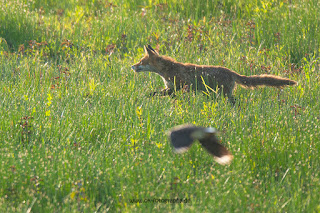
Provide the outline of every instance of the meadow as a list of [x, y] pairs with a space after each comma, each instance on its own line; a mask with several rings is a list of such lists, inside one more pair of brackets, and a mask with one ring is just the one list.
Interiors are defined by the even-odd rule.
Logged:
[[[218, 1], [156, 0], [112, 0], [108, 1], [98, 0], [0, 0], [0, 212], [223, 212], [320, 212], [320, 127], [320, 56], [320, 3], [316, 0], [269, 1], [239, 0]], [[134, 73], [130, 67], [144, 55], [143, 47], [149, 43], [162, 55], [168, 55], [179, 61], [199, 64], [224, 66], [244, 75], [272, 74], [289, 78], [298, 82], [297, 86], [280, 89], [266, 87], [250, 90], [238, 87], [234, 94], [238, 102], [234, 107], [223, 97], [213, 94], [178, 92], [175, 97], [163, 96], [150, 97], [149, 93], [164, 88], [162, 79], [154, 73]], [[187, 153], [180, 155], [174, 153], [166, 135], [168, 129], [184, 123], [215, 127], [220, 131], [219, 139], [235, 156], [230, 166], [221, 166], [197, 143]]]

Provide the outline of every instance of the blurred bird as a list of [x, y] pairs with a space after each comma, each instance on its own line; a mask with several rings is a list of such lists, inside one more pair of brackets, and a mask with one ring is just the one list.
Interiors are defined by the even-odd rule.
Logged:
[[218, 131], [214, 128], [208, 127], [210, 128], [196, 126], [188, 124], [183, 124], [185, 125], [180, 125], [173, 128], [168, 131], [168, 135], [174, 148], [176, 153], [182, 153], [188, 150], [197, 139], [201, 144], [214, 158], [218, 163], [223, 165], [230, 164], [233, 158], [232, 154], [222, 145], [220, 143], [216, 135]]

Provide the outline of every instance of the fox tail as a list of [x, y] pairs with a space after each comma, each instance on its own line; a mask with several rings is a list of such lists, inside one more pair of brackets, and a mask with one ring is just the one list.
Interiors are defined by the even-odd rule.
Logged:
[[264, 86], [279, 87], [279, 88], [292, 85], [296, 85], [297, 83], [296, 81], [281, 77], [273, 75], [255, 75], [251, 76], [237, 75], [235, 81], [236, 79], [236, 83], [237, 83], [244, 87], [252, 88], [260, 86]]

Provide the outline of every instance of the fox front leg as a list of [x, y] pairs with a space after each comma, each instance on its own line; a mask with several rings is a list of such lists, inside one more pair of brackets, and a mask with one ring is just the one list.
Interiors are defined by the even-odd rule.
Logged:
[[150, 96], [163, 95], [161, 96], [172, 95], [173, 94], [173, 90], [169, 88], [166, 88], [164, 89], [159, 92], [154, 92], [150, 93]]

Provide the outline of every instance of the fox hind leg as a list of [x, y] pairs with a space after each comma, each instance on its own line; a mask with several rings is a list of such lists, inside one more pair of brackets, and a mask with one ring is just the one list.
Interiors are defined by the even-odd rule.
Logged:
[[233, 105], [235, 105], [236, 101], [236, 99], [233, 94], [234, 86], [235, 85], [228, 86], [224, 86], [224, 85], [221, 87], [223, 95], [228, 98], [228, 101]]

